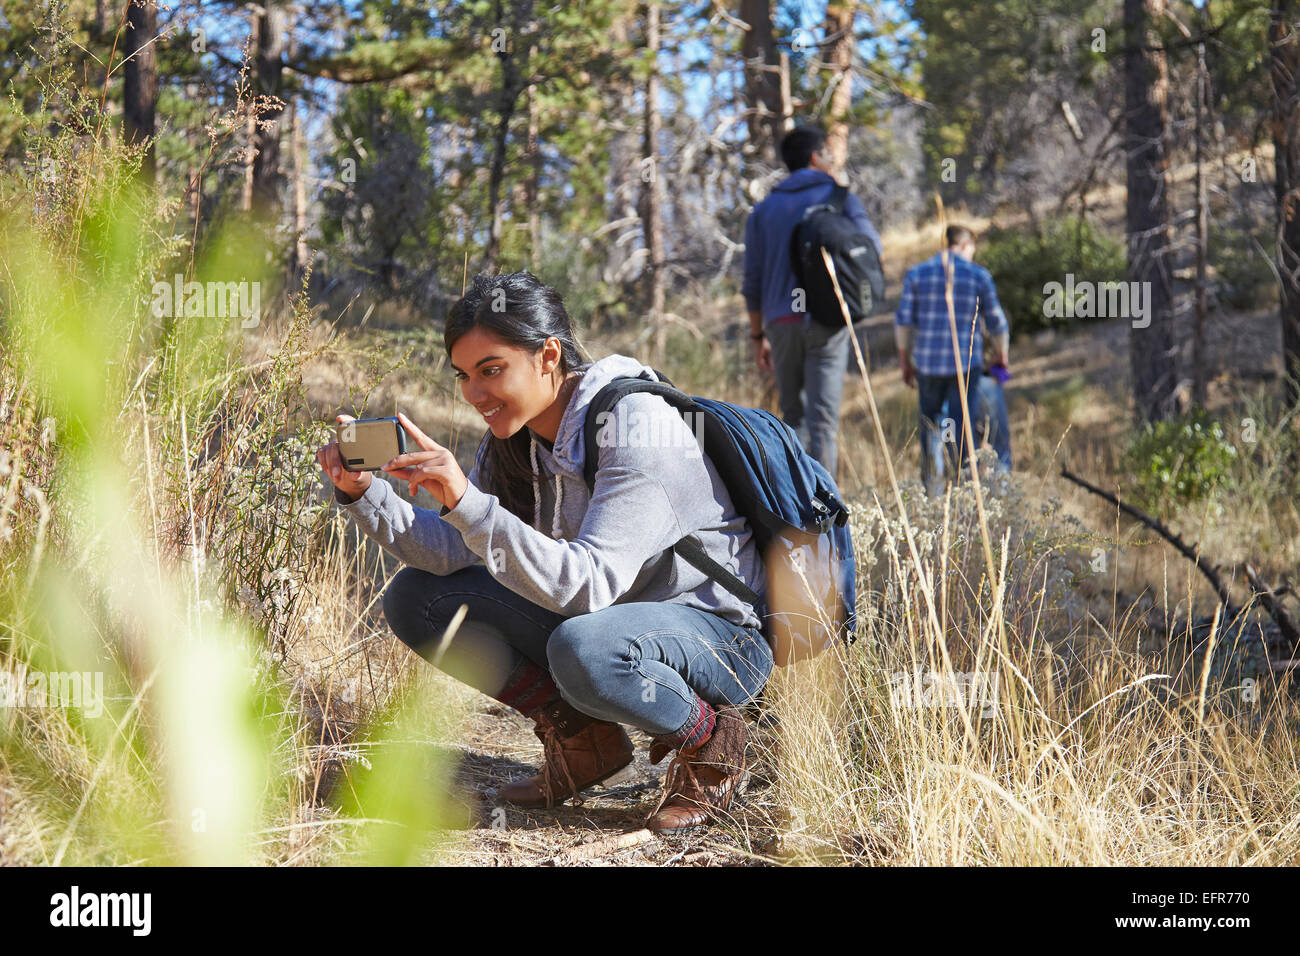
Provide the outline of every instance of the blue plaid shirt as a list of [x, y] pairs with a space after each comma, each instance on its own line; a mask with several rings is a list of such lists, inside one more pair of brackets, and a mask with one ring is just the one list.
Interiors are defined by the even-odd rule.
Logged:
[[[939, 254], [911, 268], [906, 274], [895, 318], [895, 325], [915, 327], [913, 361], [919, 375], [955, 376], [957, 372], [946, 300], [943, 254]], [[991, 274], [986, 269], [950, 252], [948, 256], [953, 274], [953, 304], [964, 374], [968, 375], [971, 367], [983, 368], [982, 335], [977, 317], [982, 319], [990, 335], [999, 335], [1009, 332], [1008, 322], [999, 303]]]

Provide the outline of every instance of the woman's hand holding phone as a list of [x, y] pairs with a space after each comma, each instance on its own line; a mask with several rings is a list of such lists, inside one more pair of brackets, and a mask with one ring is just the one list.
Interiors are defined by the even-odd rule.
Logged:
[[[316, 460], [325, 471], [334, 485], [342, 492], [351, 497], [354, 502], [361, 497], [369, 487], [373, 477], [370, 471], [353, 472], [344, 468], [337, 439], [317, 450]], [[336, 419], [340, 424], [355, 420], [353, 416], [339, 414]]]
[[399, 455], [383, 466], [383, 471], [409, 483], [409, 492], [413, 497], [418, 486], [426, 488], [440, 504], [450, 510], [456, 507], [469, 484], [452, 452], [429, 438], [403, 414], [399, 413], [398, 417], [404, 429], [422, 450]]

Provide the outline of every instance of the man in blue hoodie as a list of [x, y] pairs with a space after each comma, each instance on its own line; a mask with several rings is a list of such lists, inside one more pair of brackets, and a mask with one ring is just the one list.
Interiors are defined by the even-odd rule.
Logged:
[[[827, 135], [817, 126], [802, 126], [788, 133], [781, 142], [782, 158], [790, 172], [751, 212], [746, 223], [744, 273], [742, 292], [746, 302], [756, 362], [761, 371], [775, 373], [781, 417], [796, 431], [808, 452], [822, 463], [833, 478], [837, 472], [837, 435], [843, 384], [851, 346], [849, 327], [832, 328], [810, 320], [790, 262], [791, 236], [809, 206], [827, 202], [836, 184], [823, 159]], [[880, 238], [857, 197], [848, 194], [843, 213], [872, 241], [883, 256]]]

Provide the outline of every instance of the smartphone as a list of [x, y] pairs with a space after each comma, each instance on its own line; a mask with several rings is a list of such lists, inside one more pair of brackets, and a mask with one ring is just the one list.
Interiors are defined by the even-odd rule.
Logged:
[[400, 454], [406, 453], [406, 434], [397, 417], [389, 417], [336, 423], [336, 434], [343, 466], [350, 472], [377, 471], [385, 464]]

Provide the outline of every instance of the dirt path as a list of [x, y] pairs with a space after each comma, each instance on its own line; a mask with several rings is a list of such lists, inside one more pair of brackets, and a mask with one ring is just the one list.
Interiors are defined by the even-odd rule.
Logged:
[[[669, 759], [651, 767], [648, 756], [649, 736], [629, 727], [636, 750], [634, 762], [609, 781], [585, 791], [583, 805], [569, 804], [549, 810], [520, 808], [495, 801], [495, 789], [509, 780], [535, 772], [542, 759], [540, 743], [531, 731], [531, 723], [490, 701], [471, 719], [471, 740], [465, 745], [458, 782], [463, 789], [482, 794], [480, 826], [466, 833], [466, 847], [458, 862], [477, 865], [761, 865], [777, 856], [768, 785], [760, 772], [752, 775], [741, 806], [733, 806], [730, 821], [678, 837], [657, 838], [639, 831], [659, 800]], [[620, 834], [638, 835], [635, 845], [619, 848], [613, 839]], [[591, 855], [575, 859], [574, 852]]]

